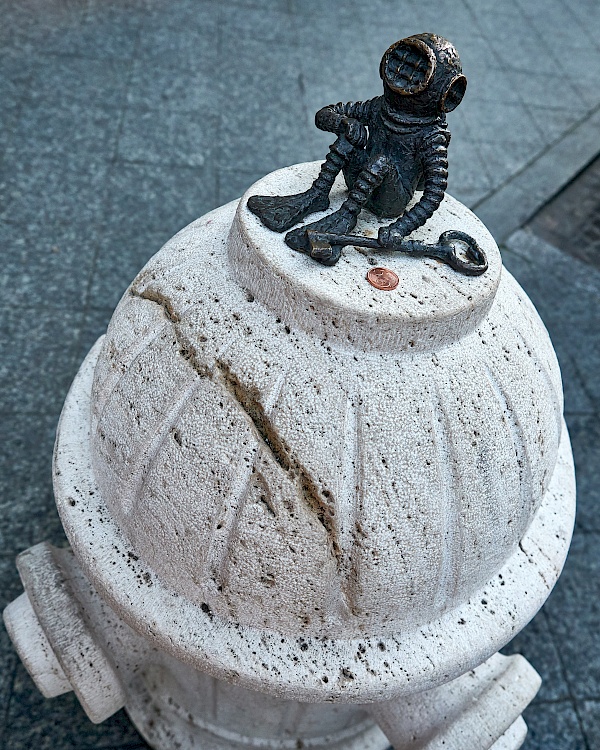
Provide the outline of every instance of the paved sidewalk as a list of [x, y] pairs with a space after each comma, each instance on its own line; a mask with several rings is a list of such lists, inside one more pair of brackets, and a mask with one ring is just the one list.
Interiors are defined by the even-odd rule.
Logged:
[[[255, 179], [280, 166], [323, 157], [330, 138], [313, 127], [314, 111], [328, 103], [379, 94], [378, 59], [390, 43], [413, 32], [434, 31], [450, 38], [459, 50], [470, 85], [463, 104], [450, 116], [450, 192], [478, 212], [503, 244], [505, 263], [525, 287], [548, 325], [563, 368], [567, 414], [578, 470], [580, 514], [567, 570], [545, 609], [514, 643], [546, 678], [541, 693], [525, 715], [531, 730], [524, 750], [595, 750], [600, 747], [600, 525], [594, 513], [599, 497], [600, 436], [599, 333], [600, 271], [540, 239], [527, 227], [530, 216], [594, 157], [600, 146], [600, 4], [595, 0], [338, 0], [0, 0], [0, 313], [3, 323], [0, 338], [0, 553], [1, 607], [21, 591], [13, 556], [37, 541], [65, 542], [51, 499], [50, 464], [54, 431], [64, 396], [84, 354], [105, 328], [116, 302], [140, 267], [177, 230], [205, 212], [240, 195]], [[72, 693], [46, 702], [33, 686], [0, 627], [0, 746], [12, 750], [138, 750], [145, 746], [122, 712], [98, 727], [89, 723]]]

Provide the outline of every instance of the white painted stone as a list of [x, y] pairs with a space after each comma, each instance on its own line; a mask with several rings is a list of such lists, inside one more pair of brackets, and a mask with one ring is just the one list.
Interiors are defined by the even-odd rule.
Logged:
[[[474, 235], [489, 257], [489, 271], [481, 277], [464, 277], [436, 261], [386, 253], [376, 261], [396, 271], [402, 282], [394, 292], [375, 291], [365, 280], [370, 258], [349, 247], [336, 267], [328, 269], [293, 251], [248, 212], [245, 197], [197, 220], [173, 238], [143, 269], [118, 305], [107, 333], [89, 353], [67, 397], [58, 432], [53, 469], [57, 506], [77, 560], [46, 550], [41, 565], [69, 566], [72, 604], [50, 599], [45, 613], [39, 575], [25, 574], [26, 591], [58, 663], [79, 695], [95, 678], [70, 659], [68, 644], [83, 636], [100, 653], [106, 690], [83, 701], [90, 716], [101, 716], [123, 704], [153, 747], [214, 748], [322, 746], [382, 750], [388, 742], [365, 712], [364, 704], [382, 704], [370, 709], [399, 749], [449, 747], [516, 750], [525, 735], [520, 713], [537, 689], [538, 677], [520, 660], [493, 656], [540, 609], [560, 573], [572, 533], [575, 492], [569, 438], [563, 422], [560, 373], [547, 333], [526, 295], [503, 268], [493, 239], [474, 215], [448, 196], [432, 219], [412, 236], [433, 242], [443, 230], [459, 228]], [[307, 187], [317, 170], [314, 164], [284, 169], [255, 184], [247, 194], [290, 193]], [[427, 708], [418, 719], [431, 730], [425, 745], [406, 744], [411, 702]], [[512, 673], [522, 680], [507, 697], [497, 691]], [[366, 218], [356, 231], [376, 235], [378, 222]], [[448, 707], [455, 713], [450, 728], [439, 719]], [[339, 185], [332, 206], [342, 199]]]

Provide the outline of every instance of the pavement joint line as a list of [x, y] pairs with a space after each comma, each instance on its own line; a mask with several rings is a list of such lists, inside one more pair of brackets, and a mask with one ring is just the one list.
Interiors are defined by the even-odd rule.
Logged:
[[[532, 21], [531, 17], [525, 8], [516, 0], [516, 4], [520, 11], [522, 17], [526, 22], [533, 34], [538, 40], [542, 49], [547, 46], [549, 57], [553, 59], [559, 70], [561, 62], [560, 57], [556, 54], [554, 45], [546, 45], [546, 37]], [[578, 93], [581, 98], [581, 90], [578, 84], [571, 84]]]
[[[528, 181], [529, 174], [543, 158], [542, 167], [548, 171], [552, 170], [552, 151], [565, 141], [578, 144], [577, 129], [595, 116], [600, 109], [600, 104], [588, 110], [581, 119], [574, 123], [553, 142], [544, 147], [533, 159], [508, 177], [488, 194], [469, 207], [481, 218], [499, 244], [505, 241], [515, 230], [520, 228], [553, 196], [569, 183], [599, 153], [598, 146], [589, 145], [587, 158], [576, 169], [567, 167], [556, 181], [552, 182], [547, 179], [543, 182], [532, 180], [533, 185], [549, 183], [542, 198], [532, 207], [530, 201], [526, 210], [518, 211], [524, 202], [522, 194], [515, 194], [519, 189], [520, 183]], [[483, 38], [490, 42], [489, 35], [479, 22], [478, 16], [468, 0], [464, 0], [464, 4]], [[535, 35], [542, 41], [544, 40], [518, 2], [517, 7], [526, 25], [532, 28]], [[511, 67], [505, 63], [491, 42], [490, 49], [500, 68], [505, 72], [509, 72]], [[519, 99], [523, 108], [531, 115], [529, 102], [519, 92]], [[503, 190], [516, 183], [517, 191], [511, 196], [505, 196]], [[594, 142], [593, 134], [585, 132], [585, 136]], [[545, 164], [547, 156], [550, 160], [550, 164]]]
[[498, 243], [503, 244], [517, 230], [524, 226], [543, 205], [574, 179], [599, 154], [600, 105], [596, 105], [583, 119], [574, 124], [558, 139], [546, 147], [532, 160], [517, 172], [512, 175], [491, 194], [477, 201], [471, 208], [488, 228]]
[[[510, 72], [509, 68], [502, 57], [497, 50], [495, 46], [495, 40], [486, 30], [480, 23], [478, 15], [471, 5], [471, 0], [463, 0], [463, 4], [472, 17], [474, 25], [478, 28], [479, 34], [486, 42], [496, 63], [496, 66], [505, 74]], [[521, 105], [525, 106], [528, 104], [518, 89], [517, 97]], [[522, 10], [520, 15], [523, 15]], [[518, 5], [517, 8], [521, 10]]]
[[[547, 145], [528, 162], [508, 177], [488, 194], [480, 199], [473, 205], [473, 209], [477, 209], [482, 204], [491, 198], [514, 180], [522, 175], [551, 150], [572, 134], [578, 127], [584, 124], [600, 110], [600, 104], [585, 113], [580, 119], [575, 122], [556, 139]], [[593, 156], [579, 169], [573, 173], [571, 177], [564, 187], [571, 181], [593, 161], [600, 152], [595, 151]]]

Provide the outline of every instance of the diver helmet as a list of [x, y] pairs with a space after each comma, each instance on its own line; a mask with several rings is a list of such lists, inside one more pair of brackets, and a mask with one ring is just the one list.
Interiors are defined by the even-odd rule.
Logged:
[[385, 97], [389, 104], [403, 110], [410, 110], [415, 116], [430, 116], [452, 111], [459, 105], [466, 91], [467, 79], [463, 74], [459, 56], [454, 46], [444, 38], [429, 32], [408, 37], [396, 42], [384, 53], [380, 65], [380, 75], [384, 83]]

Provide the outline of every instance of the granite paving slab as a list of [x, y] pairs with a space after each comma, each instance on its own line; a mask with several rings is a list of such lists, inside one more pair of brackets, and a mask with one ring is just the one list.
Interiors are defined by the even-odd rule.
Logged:
[[578, 717], [572, 702], [568, 701], [535, 704], [524, 711], [524, 718], [528, 726], [528, 735], [524, 745], [522, 746], [523, 750], [591, 750], [592, 746], [588, 744], [587, 740], [583, 733]]
[[[105, 328], [114, 305], [140, 267], [181, 227], [219, 204], [234, 199], [266, 172], [294, 162], [321, 159], [332, 137], [314, 129], [314, 112], [325, 104], [379, 95], [378, 61], [383, 50], [399, 37], [428, 30], [448, 35], [461, 52], [469, 86], [464, 104], [448, 118], [452, 132], [450, 191], [479, 213], [503, 246], [504, 261], [533, 299], [551, 334], [560, 361], [579, 484], [579, 510], [572, 556], [547, 608], [508, 646], [529, 658], [545, 679], [541, 693], [524, 715], [531, 729], [523, 750], [595, 750], [600, 747], [599, 578], [598, 486], [600, 403], [600, 271], [597, 266], [596, 189], [589, 183], [552, 217], [554, 234], [541, 232], [541, 208], [597, 156], [600, 130], [600, 4], [595, 0], [444, 0], [428, 4], [412, 0], [232, 0], [0, 0], [0, 433], [0, 573], [3, 604], [21, 590], [12, 558], [22, 549], [42, 539], [65, 543], [51, 497], [50, 466], [54, 429], [67, 388], [85, 352]], [[146, 747], [122, 711], [103, 725], [91, 725], [71, 695], [45, 702], [18, 663], [4, 631], [0, 631], [0, 748], [139, 750]]]

